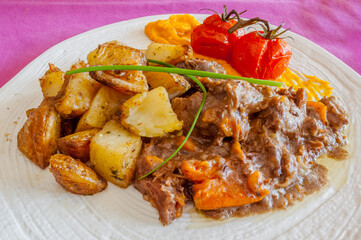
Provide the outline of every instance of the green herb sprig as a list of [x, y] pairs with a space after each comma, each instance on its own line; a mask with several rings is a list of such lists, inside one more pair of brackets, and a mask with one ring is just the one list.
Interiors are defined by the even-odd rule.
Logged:
[[159, 165], [155, 168], [146, 174], [137, 179], [140, 180], [148, 176], [156, 171], [163, 166], [179, 152], [182, 148], [190, 136], [194, 128], [199, 117], [206, 100], [207, 92], [203, 84], [196, 78], [194, 76], [215, 78], [222, 79], [240, 79], [248, 82], [253, 84], [257, 84], [280, 87], [283, 85], [283, 82], [257, 79], [235, 76], [224, 74], [215, 73], [203, 71], [186, 69], [177, 68], [170, 64], [160, 61], [156, 60], [148, 59], [148, 62], [150, 62], [162, 65], [169, 68], [153, 66], [125, 65], [120, 65], [98, 66], [89, 67], [68, 71], [67, 70], [66, 74], [74, 74], [78, 73], [94, 71], [117, 70], [131, 70], [146, 71], [159, 72], [174, 73], [184, 75], [188, 77], [196, 83], [201, 89], [203, 93], [203, 99], [194, 119], [192, 124], [185, 138], [178, 148], [165, 160]]
[[74, 74], [78, 73], [95, 71], [116, 70], [133, 70], [144, 71], [159, 72], [174, 73], [184, 75], [190, 75], [194, 76], [214, 78], [223, 79], [238, 79], [246, 81], [253, 84], [257, 84], [264, 85], [280, 87], [283, 85], [283, 82], [274, 81], [242, 77], [224, 74], [195, 70], [177, 68], [173, 66], [168, 68], [155, 66], [150, 66], [128, 65], [105, 65], [103, 66], [97, 66], [89, 67], [68, 71], [67, 70], [66, 74]]
[[[194, 81], [201, 89], [203, 93], [203, 99], [194, 119], [192, 124], [188, 132], [183, 141], [175, 151], [165, 160], [159, 165], [151, 171], [137, 179], [140, 180], [148, 176], [156, 171], [164, 165], [178, 153], [186, 142], [190, 136], [194, 128], [199, 117], [206, 100], [207, 94], [207, 92], [203, 84], [197, 79], [193, 76], [189, 75], [185, 75]], [[176, 67], [172, 65], [164, 62], [150, 59], [148, 59], [148, 62], [150, 62], [163, 65], [169, 67], [174, 68]]]

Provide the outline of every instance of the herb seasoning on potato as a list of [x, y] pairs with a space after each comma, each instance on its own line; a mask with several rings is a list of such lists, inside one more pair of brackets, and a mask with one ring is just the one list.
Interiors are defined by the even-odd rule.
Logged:
[[[328, 91], [321, 98], [310, 101], [308, 92], [302, 87], [279, 88], [283, 82], [225, 75], [226, 71], [220, 62], [195, 58], [188, 39], [171, 37], [165, 43], [151, 43], [145, 52], [114, 41], [103, 43], [88, 54], [87, 62], [78, 61], [65, 73], [52, 64], [40, 81], [44, 99], [38, 108], [27, 110], [28, 119], [18, 134], [18, 148], [33, 162], [43, 169], [49, 165], [56, 181], [68, 191], [76, 194], [89, 195], [100, 192], [107, 187], [107, 181], [125, 189], [132, 184], [158, 211], [161, 224], [168, 225], [181, 216], [184, 206], [189, 203], [206, 216], [216, 219], [223, 219], [287, 208], [305, 196], [321, 189], [327, 182], [327, 169], [317, 161], [319, 157], [327, 155], [339, 159], [348, 157], [344, 147], [349, 141], [343, 132], [349, 123], [348, 115], [341, 99], [331, 95], [329, 87], [318, 86]], [[220, 53], [228, 61], [238, 61], [237, 56], [246, 56], [242, 44], [234, 47], [227, 44], [225, 51], [213, 47], [210, 31], [215, 28], [214, 24], [220, 24], [217, 28], [222, 35], [233, 39], [230, 44], [241, 43], [249, 34], [237, 34], [237, 42], [227, 28], [235, 28], [244, 23], [235, 9], [228, 13], [225, 7], [225, 13], [220, 16], [216, 14], [206, 19], [207, 31], [199, 26], [193, 33], [201, 37], [207, 33], [207, 38], [199, 38], [199, 44], [207, 43], [206, 49], [211, 48], [213, 53]], [[168, 23], [177, 19], [191, 21], [186, 29], [178, 24], [174, 27], [168, 24], [167, 28], [178, 33], [185, 31], [188, 38], [198, 23], [188, 16], [172, 17]], [[276, 78], [280, 73], [283, 79], [290, 75], [285, 61], [275, 75], [259, 75]], [[160, 21], [154, 24], [150, 23], [145, 31], [153, 35], [156, 26], [164, 22]], [[253, 24], [262, 19], [252, 18], [246, 24]], [[258, 66], [270, 61], [256, 61]], [[244, 64], [245, 71], [254, 71]], [[255, 31], [252, 36], [260, 38]], [[287, 63], [292, 54], [287, 54]]]

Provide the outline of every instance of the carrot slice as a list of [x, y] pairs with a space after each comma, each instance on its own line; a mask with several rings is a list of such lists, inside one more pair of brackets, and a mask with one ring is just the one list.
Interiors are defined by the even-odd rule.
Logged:
[[[184, 149], [188, 151], [193, 151], [195, 150], [195, 146], [191, 139], [189, 137], [183, 146], [183, 150]], [[176, 138], [176, 143], [179, 147], [182, 144], [185, 139], [185, 136], [180, 136]]]
[[260, 201], [269, 194], [269, 191], [261, 186], [260, 179], [260, 174], [258, 170], [249, 176], [247, 183], [248, 187], [251, 191], [247, 190], [238, 182], [231, 181], [222, 177], [220, 173], [222, 168], [227, 164], [224, 158], [215, 159], [207, 161], [189, 160], [182, 162], [181, 167], [183, 174], [190, 180], [194, 182], [193, 189], [193, 198], [196, 208], [203, 210], [209, 210], [227, 207], [239, 206]]
[[265, 196], [269, 194], [269, 190], [262, 188], [262, 185], [260, 181], [260, 175], [259, 171], [254, 171], [248, 178], [248, 179], [247, 183], [249, 188], [252, 192], [258, 196]]
[[260, 201], [268, 194], [266, 191], [259, 195], [255, 194], [247, 194], [243, 188], [239, 184], [225, 181], [219, 178], [209, 179], [202, 182], [203, 183], [193, 185], [194, 201], [196, 208], [203, 210], [210, 210], [227, 207], [231, 207], [240, 206]]
[[322, 102], [308, 101], [307, 101], [306, 105], [307, 107], [311, 107], [315, 108], [318, 113], [320, 116], [322, 122], [326, 125], [327, 123], [327, 108]]
[[242, 150], [241, 147], [240, 143], [237, 140], [232, 146], [232, 151], [237, 157], [239, 159], [243, 161], [246, 159], [246, 156]]
[[186, 160], [188, 161], [183, 161], [181, 164], [181, 168], [183, 173], [186, 177], [192, 181], [197, 182], [199, 182], [216, 177], [216, 172], [218, 171], [220, 163], [214, 160], [206, 161], [190, 160]]
[[146, 156], [146, 159], [145, 159], [147, 163], [150, 167], [155, 167], [159, 165], [159, 164], [163, 162], [163, 159], [159, 158], [159, 157], [151, 155]]

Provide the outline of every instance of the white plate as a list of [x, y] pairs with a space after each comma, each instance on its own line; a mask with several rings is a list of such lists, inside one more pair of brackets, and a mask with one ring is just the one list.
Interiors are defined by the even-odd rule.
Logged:
[[[163, 227], [158, 220], [158, 213], [133, 187], [123, 190], [110, 184], [104, 192], [91, 196], [79, 196], [67, 192], [58, 185], [49, 171], [40, 169], [24, 157], [17, 149], [16, 135], [26, 119], [25, 110], [37, 106], [43, 100], [38, 80], [47, 69], [49, 62], [66, 71], [77, 59], [86, 59], [87, 53], [106, 41], [118, 40], [136, 48], [145, 48], [150, 42], [142, 31], [147, 22], [166, 18], [170, 15], [161, 15], [136, 19], [105, 26], [73, 37], [51, 48], [29, 64], [10, 81], [0, 89], [0, 157], [1, 161], [0, 174], [0, 239], [7, 239], [149, 239], [269, 239], [273, 238], [282, 239], [348, 239], [361, 237], [360, 223], [361, 219], [361, 169], [359, 141], [360, 135], [360, 120], [361, 76], [335, 57], [315, 44], [295, 34], [288, 33], [294, 38], [294, 42], [290, 41], [294, 53], [290, 64], [292, 68], [307, 74], [315, 75], [330, 82], [334, 89], [334, 94], [344, 99], [350, 112], [352, 121], [349, 130], [349, 136], [352, 141], [348, 148], [352, 158], [343, 162], [329, 161], [331, 182], [324, 190], [308, 197], [291, 208], [266, 214], [220, 221], [210, 220], [197, 213], [190, 207], [185, 209], [183, 216], [170, 225]], [[206, 15], [195, 15], [199, 20], [203, 20]]]

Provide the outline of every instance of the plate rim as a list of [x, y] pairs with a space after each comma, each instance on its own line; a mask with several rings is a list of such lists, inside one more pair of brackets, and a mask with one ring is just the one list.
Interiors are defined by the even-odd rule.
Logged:
[[[24, 70], [25, 69], [29, 68], [29, 65], [32, 65], [34, 61], [37, 61], [41, 56], [45, 55], [49, 52], [56, 48], [57, 48], [61, 45], [65, 44], [75, 38], [77, 38], [87, 34], [101, 30], [103, 28], [107, 28], [122, 23], [128, 23], [145, 20], [145, 19], [158, 17], [162, 18], [166, 18], [172, 15], [184, 14], [188, 14], [192, 16], [204, 18], [210, 15], [206, 14], [200, 14], [178, 13], [170, 14], [151, 15], [135, 18], [117, 22], [112, 23], [88, 30], [68, 38], [56, 44], [49, 48], [32, 60], [13, 77], [0, 88], [0, 94], [12, 85], [12, 83]], [[296, 36], [306, 42], [313, 45], [313, 47], [316, 47], [322, 50], [326, 54], [332, 57], [333, 59], [338, 61], [343, 67], [343, 68], [347, 68], [347, 72], [351, 73], [360, 79], [361, 83], [361, 75], [359, 74], [353, 69], [340, 59], [325, 49], [321, 46], [301, 35], [291, 31], [287, 31]], [[273, 26], [275, 25], [270, 25]]]
[[[134, 21], [141, 21], [148, 18], [157, 17], [163, 17], [165, 18], [173, 14], [164, 14], [160, 15], [154, 15], [142, 17], [114, 23], [106, 25], [93, 29], [84, 32], [69, 38], [51, 47], [45, 51], [33, 60], [28, 64], [0, 89], [0, 94], [4, 93], [7, 89], [10, 89], [14, 85], [16, 84], [16, 80], [18, 77], [18, 75], [20, 75], [35, 62], [44, 55], [46, 55], [48, 52], [53, 51], [53, 48], [57, 48], [60, 46], [58, 45], [66, 44], [66, 42], [70, 41], [74, 38], [76, 38], [80, 36], [88, 34], [94, 31], [99, 31], [103, 28], [111, 27], [112, 25], [116, 25], [122, 23], [128, 23]], [[350, 73], [350, 69], [352, 70], [351, 74], [356, 74], [355, 76], [361, 79], [361, 76], [346, 64], [323, 48], [309, 40], [298, 34], [294, 33], [291, 33], [296, 35], [301, 39], [309, 44], [310, 43], [313, 45], [318, 49], [323, 51], [323, 53], [329, 56], [331, 55], [333, 58], [333, 60], [336, 60], [343, 64], [342, 68], [343, 70], [346, 66], [347, 67], [349, 68], [347, 72]], [[201, 15], [208, 16], [207, 14], [206, 14], [190, 14], [192, 15], [203, 16]], [[11, 84], [10, 82], [15, 78], [15, 79]], [[36, 80], [31, 80], [34, 81]]]

